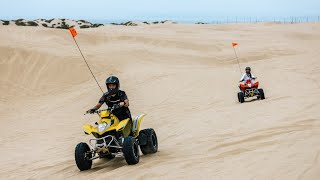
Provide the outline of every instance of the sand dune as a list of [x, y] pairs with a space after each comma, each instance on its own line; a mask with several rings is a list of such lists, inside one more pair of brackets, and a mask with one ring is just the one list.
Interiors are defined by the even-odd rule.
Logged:
[[0, 20], [0, 26], [4, 25], [5, 26], [32, 26], [39, 27], [54, 28], [65, 29], [69, 29], [69, 27], [82, 28], [95, 28], [101, 26], [103, 26], [103, 24], [94, 24], [84, 20], [76, 20], [62, 19], [57, 18], [53, 19], [44, 19], [28, 20], [24, 19], [10, 20]]
[[[80, 173], [74, 162], [74, 149], [77, 142], [87, 141], [90, 137], [83, 134], [82, 125], [86, 123], [95, 123], [97, 116], [83, 116], [84, 111], [94, 106], [101, 94], [79, 54], [67, 30], [50, 29], [30, 27], [0, 26], [0, 33], [0, 120], [0, 152], [2, 156], [0, 162], [0, 179], [178, 179], [318, 179], [320, 175], [320, 112], [320, 64], [319, 59], [320, 23], [292, 24], [268, 24], [200, 25], [166, 24], [155, 26], [141, 26], [131, 27], [106, 25], [97, 29], [78, 30], [77, 40], [102, 86], [105, 78], [112, 74], [119, 75], [121, 82], [121, 86], [128, 94], [133, 115], [140, 113], [148, 114], [143, 122], [143, 128], [152, 127], [157, 131], [159, 142], [159, 153], [152, 155], [142, 156], [139, 165], [129, 166], [121, 158], [110, 161], [96, 160], [92, 170]], [[253, 101], [239, 105], [236, 95], [240, 74], [231, 46], [232, 41], [239, 42], [238, 50], [242, 68], [250, 65], [265, 91], [267, 99], [263, 101]]]

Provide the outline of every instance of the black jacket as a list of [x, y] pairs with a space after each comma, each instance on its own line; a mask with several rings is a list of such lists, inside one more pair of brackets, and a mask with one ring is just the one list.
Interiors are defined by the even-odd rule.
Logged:
[[[116, 94], [116, 96], [110, 96], [109, 92], [104, 93], [104, 95], [100, 98], [99, 103], [104, 104], [102, 103], [106, 103], [108, 107], [113, 107], [114, 104], [117, 104], [121, 102], [124, 102], [124, 100], [128, 99], [126, 94], [124, 91], [118, 90]], [[129, 108], [124, 106], [117, 109], [116, 108], [113, 112], [114, 115], [118, 117], [119, 120], [128, 119], [126, 118], [131, 118], [131, 114]]]

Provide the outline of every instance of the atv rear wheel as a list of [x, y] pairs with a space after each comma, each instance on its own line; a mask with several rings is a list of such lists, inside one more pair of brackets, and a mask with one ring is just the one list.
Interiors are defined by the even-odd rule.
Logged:
[[147, 154], [156, 153], [158, 150], [158, 145], [157, 136], [154, 130], [155, 129], [150, 128], [148, 129], [140, 130], [139, 135], [143, 136], [144, 134], [146, 139], [146, 144], [140, 145], [140, 148], [143, 154]]
[[260, 98], [261, 100], [265, 99], [264, 90], [262, 89], [258, 89]]
[[139, 161], [139, 148], [138, 143], [134, 137], [130, 136], [129, 136], [124, 139], [123, 148], [123, 154], [127, 163], [130, 165], [133, 165], [138, 163]]
[[245, 101], [244, 98], [244, 93], [243, 92], [239, 92], [238, 95], [238, 99], [240, 103], [243, 103]]
[[82, 171], [86, 170], [91, 169], [92, 164], [92, 160], [88, 160], [91, 158], [92, 158], [92, 154], [90, 152], [90, 147], [85, 143], [82, 142], [78, 144], [75, 149], [75, 159], [77, 166], [78, 167], [80, 171]]

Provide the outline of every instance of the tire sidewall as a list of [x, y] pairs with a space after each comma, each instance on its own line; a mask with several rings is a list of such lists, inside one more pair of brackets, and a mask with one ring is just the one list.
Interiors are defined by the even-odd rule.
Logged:
[[264, 90], [262, 89], [258, 89], [260, 96], [261, 101], [262, 100], [266, 98], [265, 97]]
[[148, 129], [144, 129], [139, 132], [145, 135], [147, 139], [147, 143], [144, 145], [140, 145], [140, 148], [143, 154], [149, 154], [156, 153], [158, 150], [158, 143], [157, 136], [155, 132], [152, 128]]
[[[87, 160], [86, 157], [86, 153], [90, 151], [90, 147], [85, 143], [82, 142], [77, 145], [75, 149], [75, 159], [77, 166], [78, 167], [80, 171], [82, 171], [86, 170], [91, 169], [92, 165], [92, 160]], [[90, 156], [89, 158], [91, 158]]]
[[137, 164], [139, 162], [140, 156], [139, 147], [138, 143], [134, 137], [130, 136], [129, 136], [124, 139], [123, 152], [123, 154], [127, 163], [130, 165]]
[[244, 93], [243, 92], [239, 92], [239, 99], [240, 103], [243, 103], [244, 101]]

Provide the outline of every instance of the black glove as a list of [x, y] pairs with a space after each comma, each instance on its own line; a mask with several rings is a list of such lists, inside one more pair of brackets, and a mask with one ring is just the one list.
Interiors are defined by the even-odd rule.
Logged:
[[86, 112], [91, 114], [95, 113], [96, 109], [92, 108], [94, 109], [90, 109]]

